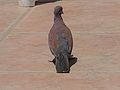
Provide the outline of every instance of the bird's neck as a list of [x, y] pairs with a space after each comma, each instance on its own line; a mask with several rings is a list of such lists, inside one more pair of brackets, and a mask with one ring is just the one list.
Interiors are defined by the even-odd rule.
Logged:
[[54, 23], [61, 22], [62, 21], [63, 22], [62, 16], [60, 15], [55, 15], [54, 18]]

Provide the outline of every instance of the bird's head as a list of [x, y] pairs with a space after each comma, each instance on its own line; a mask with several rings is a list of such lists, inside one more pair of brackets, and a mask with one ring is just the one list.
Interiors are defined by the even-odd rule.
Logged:
[[54, 9], [54, 15], [57, 16], [63, 14], [64, 14], [63, 11], [63, 10], [62, 6], [56, 6]]

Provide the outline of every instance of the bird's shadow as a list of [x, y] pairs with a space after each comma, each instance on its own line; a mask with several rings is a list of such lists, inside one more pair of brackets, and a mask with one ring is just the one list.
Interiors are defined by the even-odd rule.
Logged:
[[78, 58], [76, 57], [71, 58], [73, 59], [69, 59], [69, 63], [70, 67], [74, 65], [76, 63], [77, 63]]
[[35, 6], [41, 5], [49, 3], [57, 2], [58, 1], [63, 1], [61, 0], [40, 0], [42, 1], [37, 1], [35, 2]]
[[[78, 58], [76, 57], [71, 57], [73, 58], [69, 58], [69, 64], [71, 68], [75, 63], [77, 63]], [[53, 62], [54, 66], [56, 61], [55, 60], [55, 59], [55, 58], [51, 61], [48, 62]]]

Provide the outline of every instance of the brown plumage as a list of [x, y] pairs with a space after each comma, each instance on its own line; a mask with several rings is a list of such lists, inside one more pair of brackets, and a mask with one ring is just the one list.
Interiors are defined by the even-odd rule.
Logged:
[[63, 8], [60, 6], [56, 6], [54, 9], [54, 23], [49, 33], [48, 40], [49, 47], [51, 52], [55, 57], [55, 59], [53, 59], [53, 63], [56, 65], [56, 69], [58, 73], [67, 72], [71, 71], [70, 70], [69, 59], [72, 58], [71, 51], [72, 53], [73, 44], [73, 40], [72, 35], [70, 30], [65, 24], [62, 18], [61, 14], [63, 14]]

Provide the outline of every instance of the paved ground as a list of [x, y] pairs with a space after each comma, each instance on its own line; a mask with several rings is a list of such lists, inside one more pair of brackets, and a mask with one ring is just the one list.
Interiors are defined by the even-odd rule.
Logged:
[[[18, 0], [0, 0], [0, 90], [120, 90], [120, 0], [65, 0], [57, 2], [38, 5], [35, 7], [30, 8], [24, 7], [19, 7], [17, 1]], [[74, 40], [74, 45], [73, 54], [78, 58], [77, 63], [72, 66], [70, 74], [55, 74], [55, 68], [53, 64], [48, 62], [49, 59], [50, 61], [53, 57], [50, 52], [48, 48], [47, 39], [48, 33], [53, 23], [53, 8], [57, 5], [62, 5], [64, 8], [64, 13], [63, 17], [65, 22], [67, 26], [69, 26], [73, 34]]]

